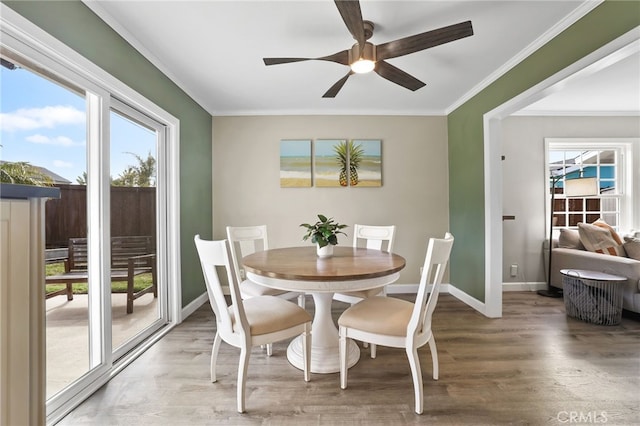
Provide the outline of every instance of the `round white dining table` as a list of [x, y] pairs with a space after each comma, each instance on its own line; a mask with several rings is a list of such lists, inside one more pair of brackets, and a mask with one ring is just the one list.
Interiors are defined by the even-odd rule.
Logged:
[[[257, 252], [243, 258], [242, 262], [248, 279], [262, 285], [281, 290], [309, 293], [313, 297], [315, 308], [312, 331], [311, 372], [316, 373], [332, 373], [339, 372], [338, 330], [331, 317], [331, 305], [334, 293], [380, 288], [399, 279], [399, 271], [405, 267], [405, 259], [397, 254], [372, 249], [335, 246], [333, 256], [326, 258], [317, 257], [316, 246], [273, 249]], [[287, 350], [287, 356], [290, 363], [299, 369], [303, 369], [302, 340], [299, 336], [291, 342]], [[360, 350], [355, 342], [349, 340], [347, 352], [347, 363], [350, 368], [359, 360]]]

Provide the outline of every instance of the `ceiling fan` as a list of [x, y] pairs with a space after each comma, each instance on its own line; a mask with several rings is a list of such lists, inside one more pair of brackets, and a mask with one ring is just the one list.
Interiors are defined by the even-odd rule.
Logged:
[[371, 43], [367, 41], [373, 34], [374, 26], [372, 22], [363, 20], [359, 1], [349, 0], [334, 0], [343, 20], [356, 42], [351, 48], [326, 56], [314, 58], [263, 58], [266, 66], [310, 60], [320, 60], [333, 62], [351, 67], [349, 72], [332, 86], [322, 97], [327, 98], [334, 98], [352, 74], [374, 71], [382, 77], [394, 83], [413, 91], [420, 89], [425, 83], [385, 61], [386, 60], [416, 52], [473, 35], [471, 20], [377, 45]]

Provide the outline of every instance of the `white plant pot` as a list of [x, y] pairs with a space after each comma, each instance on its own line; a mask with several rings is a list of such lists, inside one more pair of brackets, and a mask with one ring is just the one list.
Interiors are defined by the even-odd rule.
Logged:
[[317, 247], [317, 255], [322, 258], [329, 257], [333, 256], [333, 252], [334, 246], [330, 244], [327, 245], [321, 248], [318, 244]]

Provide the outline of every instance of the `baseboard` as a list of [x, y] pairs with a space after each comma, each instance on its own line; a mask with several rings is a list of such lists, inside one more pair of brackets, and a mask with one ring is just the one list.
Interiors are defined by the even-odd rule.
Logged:
[[482, 302], [466, 293], [460, 290], [454, 286], [450, 285], [448, 289], [449, 289], [449, 294], [453, 296], [462, 302], [468, 305], [484, 315], [486, 315], [486, 306], [484, 302]]
[[[420, 284], [393, 284], [386, 286], [386, 294], [417, 294], [418, 289]], [[439, 293], [448, 293], [449, 284], [441, 283]], [[429, 291], [431, 290], [431, 286], [429, 286]]]
[[503, 292], [514, 291], [535, 291], [548, 288], [546, 282], [510, 282], [506, 283], [503, 283], [502, 288]]
[[193, 313], [204, 304], [208, 301], [208, 294], [205, 290], [205, 292], [199, 296], [186, 306], [182, 310], [182, 320], [186, 319], [189, 316]]
[[[510, 282], [508, 283], [503, 283], [503, 292], [512, 291], [536, 291], [542, 289], [546, 289], [547, 287], [545, 282]], [[419, 286], [418, 284], [394, 284], [387, 286], [387, 294], [416, 294]], [[450, 288], [456, 288], [447, 283], [442, 283], [440, 289], [440, 293], [451, 293]], [[461, 293], [455, 293], [461, 296], [467, 293], [459, 292]]]
[[[457, 299], [483, 314], [485, 311], [485, 304], [453, 286], [453, 285], [444, 282], [440, 287], [440, 293], [449, 294], [453, 296]], [[386, 287], [387, 294], [416, 294], [419, 286], [418, 284], [393, 284]]]
[[[479, 312], [485, 313], [485, 304], [477, 299], [460, 290], [448, 283], [442, 283], [440, 286], [440, 293], [446, 294], [450, 294]], [[515, 282], [511, 283], [503, 283], [503, 292], [512, 291], [529, 291], [533, 292], [542, 289], [546, 289], [546, 283], [542, 282]], [[416, 294], [420, 284], [391, 284], [386, 287], [387, 294]], [[182, 310], [182, 319], [186, 318], [194, 312], [201, 306], [208, 301], [208, 295], [206, 292], [199, 296]], [[228, 292], [228, 287], [224, 289], [226, 295]]]

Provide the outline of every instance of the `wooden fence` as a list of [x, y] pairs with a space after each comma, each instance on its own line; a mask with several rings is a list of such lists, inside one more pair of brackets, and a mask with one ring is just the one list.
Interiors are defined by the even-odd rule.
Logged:
[[[156, 187], [117, 187], [111, 186], [111, 236], [122, 236], [150, 235], [154, 244], [156, 235]], [[46, 249], [62, 247], [67, 247], [69, 238], [82, 237], [87, 237], [87, 202], [86, 185], [56, 185], [61, 191], [61, 199], [51, 199], [46, 202], [45, 229]]]

